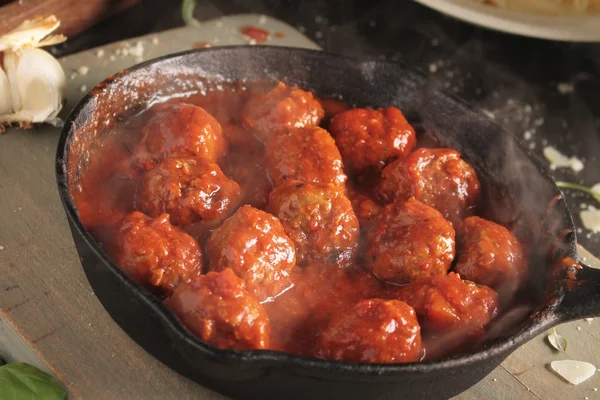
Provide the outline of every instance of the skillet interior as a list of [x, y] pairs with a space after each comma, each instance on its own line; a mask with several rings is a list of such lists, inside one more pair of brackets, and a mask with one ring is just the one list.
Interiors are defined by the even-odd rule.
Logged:
[[[194, 370], [209, 370], [207, 375], [219, 379], [236, 370], [235, 380], [252, 380], [278, 369], [290, 369], [318, 380], [330, 379], [393, 382], [403, 373], [409, 376], [427, 373], [429, 382], [435, 382], [441, 374], [452, 370], [458, 373], [467, 367], [484, 361], [490, 366], [463, 383], [454, 381], [454, 389], [443, 391], [444, 396], [460, 392], [484, 376], [518, 346], [559, 321], [561, 314], [556, 311], [558, 290], [547, 291], [547, 274], [552, 261], [546, 257], [559, 232], [569, 232], [561, 236], [553, 258], [568, 256], [576, 258], [576, 240], [571, 217], [563, 199], [558, 199], [548, 216], [545, 205], [559, 193], [552, 180], [535, 160], [506, 132], [480, 112], [452, 97], [429, 89], [426, 78], [402, 65], [369, 60], [361, 61], [315, 51], [269, 47], [229, 47], [188, 52], [145, 63], [109, 78], [85, 97], [69, 116], [60, 140], [57, 158], [57, 174], [59, 189], [88, 279], [111, 315], [137, 342], [168, 365], [186, 375], [207, 384]], [[111, 125], [168, 97], [206, 89], [206, 82], [238, 81], [245, 80], [281, 80], [313, 91], [324, 97], [341, 97], [347, 102], [361, 106], [397, 106], [404, 111], [408, 119], [446, 146], [456, 148], [480, 175], [487, 205], [494, 212], [486, 216], [510, 227], [535, 250], [532, 255], [530, 292], [538, 311], [514, 327], [511, 337], [501, 336], [479, 351], [447, 359], [408, 364], [354, 364], [316, 360], [270, 351], [236, 351], [218, 350], [195, 339], [162, 304], [122, 273], [107, 257], [79, 220], [71, 194], [79, 189], [78, 179], [88, 160], [89, 152]], [[139, 318], [124, 317], [120, 311], [131, 301]], [[553, 235], [544, 235], [550, 225]], [[173, 351], [172, 344], [186, 361]]]

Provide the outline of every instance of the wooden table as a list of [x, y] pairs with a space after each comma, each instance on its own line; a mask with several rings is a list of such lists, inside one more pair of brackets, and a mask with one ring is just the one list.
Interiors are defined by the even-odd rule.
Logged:
[[[82, 271], [55, 185], [54, 160], [59, 128], [42, 127], [29, 131], [11, 130], [0, 138], [0, 354], [9, 361], [16, 360], [29, 362], [54, 374], [64, 383], [72, 398], [93, 399], [219, 399], [223, 397], [190, 381], [167, 368], [146, 353], [113, 322], [94, 295]], [[566, 354], [555, 353], [546, 345], [544, 335], [536, 338], [518, 350], [484, 380], [456, 398], [463, 399], [599, 399], [600, 377], [599, 373], [579, 386], [571, 386], [548, 369], [549, 362], [558, 359], [573, 359], [587, 361], [600, 367], [600, 318], [596, 321], [577, 321], [556, 328], [570, 343]], [[194, 42], [218, 40], [219, 44], [244, 43], [237, 31], [240, 25], [264, 23], [271, 32], [281, 31], [286, 33], [286, 39], [272, 44], [287, 44], [312, 48], [317, 46], [292, 28], [275, 20], [263, 20], [256, 16], [236, 16], [205, 23], [201, 29], [183, 28], [140, 39], [146, 59], [170, 52], [190, 48]], [[89, 88], [109, 73], [138, 61], [133, 57], [116, 56], [116, 50], [122, 43], [105, 47], [101, 58], [95, 50], [61, 59], [68, 76], [67, 109], [71, 108], [82, 93], [83, 85]], [[86, 75], [74, 74], [75, 69], [84, 65], [91, 69]]]

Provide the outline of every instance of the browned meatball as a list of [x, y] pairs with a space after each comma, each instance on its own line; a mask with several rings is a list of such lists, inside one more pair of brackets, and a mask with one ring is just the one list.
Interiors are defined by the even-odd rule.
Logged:
[[378, 363], [398, 363], [418, 361], [422, 355], [422, 347], [420, 331], [420, 327], [414, 310], [404, 302], [396, 300], [369, 299], [361, 301], [351, 309], [339, 313], [333, 317], [328, 326], [321, 334], [320, 343], [320, 354], [323, 358], [342, 361]]
[[148, 170], [155, 164], [168, 157], [181, 157], [204, 158], [210, 161], [214, 162], [226, 152], [227, 144], [223, 137], [220, 124], [202, 108], [189, 104], [182, 103], [178, 104], [162, 104], [151, 109], [152, 116], [142, 129], [142, 141], [134, 151], [134, 157], [137, 163]]
[[359, 171], [369, 168], [380, 169], [384, 167], [386, 163], [396, 158], [405, 156], [412, 150], [416, 143], [416, 136], [414, 128], [409, 124], [400, 110], [394, 107], [389, 107], [376, 110], [368, 108], [357, 108], [349, 110], [335, 116], [330, 123], [330, 130], [343, 157], [346, 168], [353, 171]]
[[265, 164], [269, 174], [275, 186], [289, 180], [297, 180], [309, 183], [330, 183], [343, 187], [347, 178], [343, 170], [343, 166], [340, 154], [333, 139], [329, 133], [320, 127], [312, 127], [290, 131], [284, 133], [272, 135], [267, 143], [265, 155]]
[[201, 273], [203, 260], [203, 254], [197, 242], [190, 236], [171, 225], [168, 214], [163, 214], [155, 218], [151, 218], [135, 210], [125, 217], [118, 230], [110, 251], [119, 267], [133, 279], [153, 291], [163, 294], [170, 295], [179, 285], [189, 281], [193, 277]]
[[524, 248], [520, 241], [502, 225], [474, 216], [465, 219], [462, 229], [462, 233], [459, 237], [458, 252], [458, 261], [453, 271], [458, 273], [465, 279], [494, 288], [499, 294], [503, 302], [509, 300], [527, 276], [528, 266]]
[[226, 269], [220, 272], [210, 272], [206, 275], [202, 275], [183, 285], [168, 300], [167, 305], [188, 329], [202, 340], [218, 348], [243, 350], [258, 349], [266, 349], [269, 345], [270, 328], [268, 318], [263, 308], [255, 297], [246, 291], [244, 281], [235, 275], [231, 269]]
[[218, 165], [202, 159], [189, 159], [169, 158], [164, 160], [157, 166], [146, 173], [137, 190], [135, 201], [138, 209], [154, 217], [165, 212], [171, 214], [171, 220], [175, 225], [184, 226], [199, 221], [224, 219], [231, 213], [238, 202], [240, 194], [240, 188], [237, 183], [227, 178], [221, 171]]
[[416, 150], [407, 157], [393, 162], [383, 169], [379, 189], [379, 193], [383, 199], [390, 202], [396, 199], [406, 200], [410, 197], [414, 197], [426, 204], [437, 209], [458, 228], [464, 218], [472, 214], [480, 199], [480, 184], [476, 173], [471, 166], [462, 159], [457, 151], [443, 148], [433, 149], [420, 148]]
[[270, 193], [268, 210], [281, 220], [287, 234], [295, 244], [298, 264], [323, 263], [342, 266], [346, 266], [352, 262], [357, 249], [359, 234], [359, 224], [350, 202], [338, 188], [331, 184], [309, 184], [297, 181], [288, 181], [275, 189]]
[[498, 296], [491, 288], [463, 280], [458, 275], [452, 272], [448, 274], [418, 279], [397, 290], [394, 297], [405, 302], [415, 309], [424, 330], [437, 331], [453, 331], [471, 335], [478, 335], [484, 332], [483, 328], [496, 314], [498, 310]]
[[443, 275], [449, 270], [455, 254], [455, 232], [450, 223], [436, 210], [411, 197], [407, 202], [398, 201], [385, 207], [377, 217], [367, 242], [366, 257], [367, 266], [379, 277], [387, 281], [398, 283], [405, 283], [422, 276]]
[[243, 206], [217, 229], [213, 231], [207, 243], [207, 251], [210, 269], [217, 271], [230, 267], [239, 276], [245, 280], [248, 290], [256, 295], [260, 301], [264, 301], [277, 295], [291, 285], [290, 271], [295, 264], [295, 248], [293, 242], [288, 238], [280, 221], [272, 215], [249, 206]]
[[242, 111], [241, 122], [244, 127], [252, 132], [260, 139], [265, 142], [273, 133], [279, 133], [298, 128], [310, 127], [318, 125], [324, 115], [323, 108], [313, 94], [295, 87], [289, 87], [279, 81], [277, 86], [269, 91], [252, 96], [247, 102]]

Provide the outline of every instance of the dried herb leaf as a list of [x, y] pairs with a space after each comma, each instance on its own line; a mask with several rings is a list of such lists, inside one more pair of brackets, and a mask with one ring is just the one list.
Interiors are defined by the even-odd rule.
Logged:
[[555, 329], [554, 329], [552, 333], [547, 336], [547, 340], [550, 345], [555, 349], [561, 352], [565, 352], [566, 351], [568, 342], [567, 341], [564, 337], [558, 334]]

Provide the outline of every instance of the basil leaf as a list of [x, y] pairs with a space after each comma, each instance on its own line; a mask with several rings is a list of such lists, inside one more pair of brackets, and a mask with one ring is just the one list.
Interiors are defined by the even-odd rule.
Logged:
[[24, 399], [41, 400], [64, 400], [66, 397], [66, 391], [58, 381], [48, 374], [28, 364], [22, 363], [12, 363], [0, 366], [0, 392], [2, 400], [20, 400]]
[[547, 336], [548, 343], [555, 349], [561, 352], [565, 352], [566, 351], [568, 342], [565, 338], [557, 333], [555, 329], [551, 334]]

